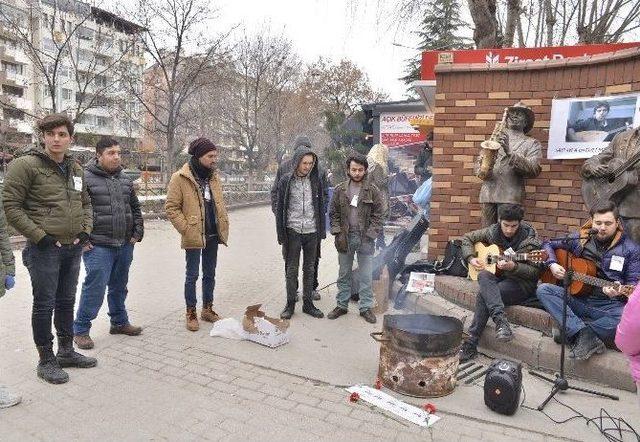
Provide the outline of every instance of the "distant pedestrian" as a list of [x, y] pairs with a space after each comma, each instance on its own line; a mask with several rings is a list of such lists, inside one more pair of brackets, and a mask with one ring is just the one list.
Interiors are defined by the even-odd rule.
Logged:
[[[0, 268], [0, 298], [5, 295], [6, 291], [14, 287], [15, 283], [15, 262], [9, 239], [9, 235], [7, 229], [7, 222], [2, 205], [2, 201], [0, 198], [0, 259], [3, 265]], [[22, 400], [21, 396], [14, 393], [5, 386], [0, 385], [0, 409], [10, 407], [19, 404]]]
[[287, 299], [285, 307], [280, 316], [283, 319], [290, 319], [294, 312], [297, 299], [298, 278], [301, 252], [303, 257], [303, 312], [320, 319], [325, 315], [314, 306], [313, 299], [314, 281], [316, 277], [320, 241], [326, 236], [325, 229], [326, 198], [324, 181], [320, 174], [317, 157], [310, 147], [310, 142], [298, 139], [291, 164], [281, 171], [280, 176], [272, 191], [272, 209], [275, 215], [278, 242], [282, 247], [282, 252], [285, 263], [285, 272]]
[[132, 180], [123, 172], [120, 147], [117, 141], [106, 137], [99, 140], [96, 146], [96, 156], [85, 169], [85, 179], [93, 210], [93, 228], [89, 241], [85, 246], [83, 256], [86, 273], [74, 324], [74, 341], [80, 349], [90, 349], [94, 347], [94, 343], [90, 336], [91, 322], [96, 318], [104, 300], [105, 291], [108, 287], [107, 298], [111, 325], [110, 334], [140, 335], [142, 328], [130, 324], [125, 304], [128, 291], [127, 286], [130, 266], [133, 258], [134, 244], [142, 239], [144, 231], [140, 205], [134, 189]]
[[354, 153], [348, 157], [346, 161], [348, 180], [336, 186], [330, 208], [331, 233], [335, 236], [335, 245], [338, 252], [339, 267], [337, 305], [328, 315], [328, 319], [335, 319], [348, 313], [348, 305], [351, 294], [353, 260], [356, 254], [358, 262], [359, 304], [360, 315], [369, 323], [376, 323], [376, 318], [373, 312], [372, 271], [372, 260], [376, 241], [383, 227], [385, 207], [379, 190], [369, 180], [365, 179], [368, 168], [368, 161], [362, 154]]
[[199, 276], [200, 261], [202, 264], [202, 291], [203, 305], [200, 318], [207, 322], [216, 322], [220, 317], [213, 309], [216, 265], [219, 244], [227, 245], [229, 226], [226, 206], [223, 198], [222, 187], [216, 168], [218, 153], [217, 146], [207, 138], [198, 138], [190, 143], [188, 152], [191, 156], [190, 160], [172, 175], [168, 188], [167, 198], [165, 207], [168, 218], [182, 237], [181, 247], [185, 249], [186, 269], [184, 292], [186, 307], [186, 328], [191, 331], [198, 331], [199, 325], [196, 310], [197, 301], [196, 292], [196, 283]]
[[[73, 140], [74, 125], [65, 114], [50, 114], [37, 123], [44, 142], [44, 149], [37, 147], [29, 148], [10, 163], [5, 178], [3, 194], [6, 216], [9, 224], [27, 238], [27, 244], [23, 251], [23, 261], [30, 274], [33, 294], [32, 325], [34, 339], [40, 359], [37, 369], [37, 375], [50, 383], [57, 384], [68, 382], [69, 377], [62, 367], [88, 368], [97, 365], [97, 360], [75, 352], [73, 346], [73, 321], [75, 297], [83, 246], [88, 242], [92, 227], [92, 210], [82, 168], [67, 152]], [[58, 353], [54, 355], [51, 328], [53, 318], [58, 338]]]

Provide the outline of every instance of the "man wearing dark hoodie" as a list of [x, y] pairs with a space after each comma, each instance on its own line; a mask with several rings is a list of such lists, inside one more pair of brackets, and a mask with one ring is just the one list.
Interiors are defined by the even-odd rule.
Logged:
[[[40, 358], [36, 374], [51, 384], [67, 383], [69, 377], [62, 367], [90, 368], [97, 364], [96, 359], [83, 356], [73, 350], [73, 312], [82, 251], [92, 229], [92, 210], [82, 167], [67, 152], [73, 140], [73, 124], [66, 114], [50, 114], [37, 123], [44, 142], [44, 149], [36, 147], [29, 149], [10, 163], [5, 179], [3, 194], [6, 218], [9, 224], [28, 239], [23, 254], [23, 260], [31, 278], [33, 297], [32, 322], [33, 336]], [[55, 356], [53, 352], [52, 318], [55, 325], [58, 341], [58, 351]]]
[[460, 351], [460, 360], [463, 362], [476, 357], [478, 342], [490, 318], [494, 321], [496, 328], [496, 340], [503, 342], [510, 341], [515, 337], [505, 313], [505, 306], [522, 304], [529, 299], [535, 299], [535, 292], [541, 266], [525, 261], [501, 260], [497, 262], [498, 275], [483, 269], [487, 263], [477, 257], [474, 248], [475, 243], [493, 244], [498, 245], [505, 255], [530, 252], [541, 249], [542, 244], [534, 228], [523, 221], [525, 211], [520, 205], [504, 204], [498, 208], [498, 222], [485, 228], [467, 233], [462, 237], [462, 256], [468, 264], [478, 270], [479, 291], [476, 298], [476, 306], [472, 323], [469, 329], [469, 338], [463, 344]]
[[320, 241], [326, 236], [325, 225], [326, 198], [323, 187], [323, 181], [320, 175], [316, 154], [307, 146], [300, 144], [295, 150], [290, 169], [282, 172], [272, 191], [272, 207], [276, 220], [276, 227], [278, 242], [281, 246], [285, 265], [287, 301], [280, 318], [289, 320], [294, 313], [298, 286], [298, 276], [301, 251], [303, 256], [303, 312], [317, 318], [323, 318], [323, 313], [314, 306], [312, 294], [317, 263], [318, 250]]
[[[275, 211], [277, 196], [277, 185], [284, 174], [291, 173], [295, 165], [292, 158], [285, 159], [283, 155], [283, 160], [278, 168], [271, 191], [272, 210], [275, 215]], [[322, 209], [322, 216], [325, 216], [328, 209], [329, 191], [329, 181], [326, 170], [317, 164], [318, 170], [318, 174], [322, 186], [322, 190], [324, 206]], [[319, 284], [318, 275], [319, 261], [321, 257], [321, 241], [319, 239], [314, 270], [314, 278], [312, 294], [313, 300], [320, 300], [321, 296], [318, 290]], [[305, 151], [312, 148], [311, 140], [305, 136], [298, 136], [294, 143], [294, 155], [297, 150]]]
[[143, 238], [143, 220], [140, 205], [131, 180], [122, 170], [121, 149], [114, 139], [104, 137], [96, 144], [96, 157], [85, 167], [85, 176], [93, 210], [94, 225], [89, 241], [84, 249], [83, 257], [86, 273], [74, 324], [74, 341], [80, 349], [90, 349], [94, 347], [94, 343], [90, 336], [91, 322], [96, 318], [104, 300], [105, 290], [108, 286], [107, 296], [111, 326], [109, 334], [140, 335], [142, 328], [130, 324], [125, 304], [129, 270], [133, 258], [134, 244]]

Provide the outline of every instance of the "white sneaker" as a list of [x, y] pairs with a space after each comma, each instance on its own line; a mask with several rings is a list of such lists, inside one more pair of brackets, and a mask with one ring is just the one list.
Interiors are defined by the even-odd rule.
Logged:
[[6, 387], [0, 385], [0, 409], [10, 407], [18, 404], [22, 401], [22, 397], [13, 393]]

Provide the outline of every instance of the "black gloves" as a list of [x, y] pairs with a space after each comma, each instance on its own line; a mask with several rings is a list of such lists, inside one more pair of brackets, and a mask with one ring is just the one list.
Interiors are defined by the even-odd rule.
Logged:
[[37, 244], [38, 249], [43, 250], [44, 250], [48, 247], [55, 244], [57, 242], [56, 238], [48, 234], [45, 234], [45, 235]]
[[77, 236], [76, 238], [79, 240], [79, 245], [80, 245], [84, 246], [89, 240], [90, 237], [88, 236], [90, 235], [85, 232], [80, 232]]

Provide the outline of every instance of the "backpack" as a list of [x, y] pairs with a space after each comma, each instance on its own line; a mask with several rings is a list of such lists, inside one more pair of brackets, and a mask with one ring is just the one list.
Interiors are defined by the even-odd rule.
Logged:
[[462, 242], [458, 239], [453, 240], [449, 240], [445, 249], [445, 255], [440, 267], [441, 273], [452, 276], [466, 277], [468, 274], [468, 266], [463, 257], [462, 256]]

